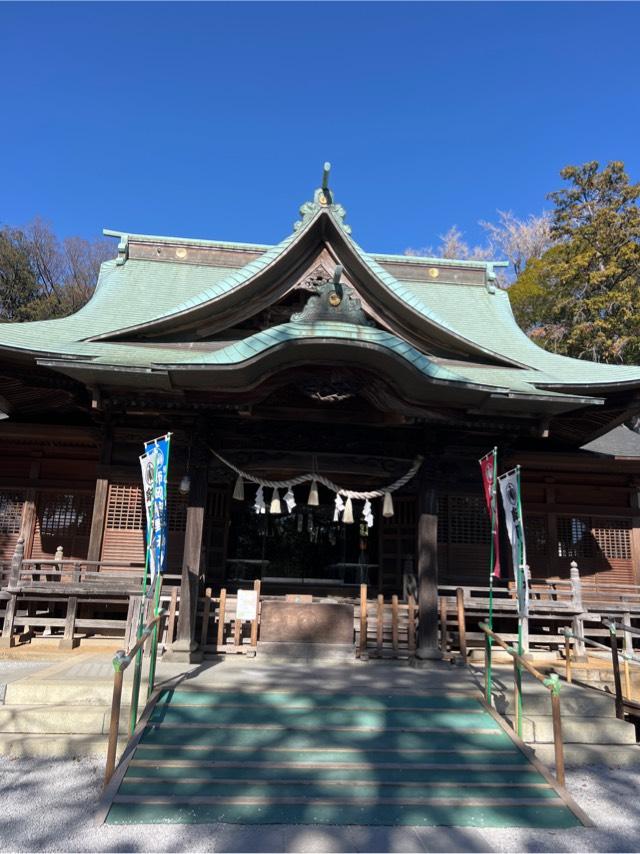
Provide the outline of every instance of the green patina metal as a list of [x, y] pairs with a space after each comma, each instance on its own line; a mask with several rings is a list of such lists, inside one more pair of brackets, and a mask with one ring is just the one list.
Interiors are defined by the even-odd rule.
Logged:
[[[275, 347], [290, 341], [335, 341], [371, 344], [405, 360], [427, 378], [491, 390], [495, 395], [522, 396], [540, 401], [541, 405], [564, 399], [575, 402], [575, 407], [602, 403], [602, 394], [640, 386], [640, 368], [589, 363], [541, 350], [516, 325], [506, 292], [494, 287], [496, 262], [468, 262], [366, 253], [350, 236], [344, 221], [344, 209], [336, 204], [328, 182], [328, 163], [321, 186], [301, 211], [302, 218], [293, 233], [274, 246], [136, 235], [126, 232], [105, 232], [119, 238], [119, 257], [103, 264], [94, 296], [84, 308], [65, 319], [1, 325], [0, 348], [41, 358], [43, 364], [79, 376], [88, 371], [141, 371], [151, 379], [170, 366], [208, 366], [214, 371], [268, 354]], [[166, 340], [173, 328], [189, 323], [192, 316], [217, 318], [224, 305], [271, 270], [290, 268], [301, 242], [316, 241], [319, 249], [327, 239], [336, 241], [334, 249], [352, 281], [361, 269], [376, 286], [376, 298], [385, 300], [385, 313], [409, 312], [415, 329], [424, 329], [425, 341], [436, 334], [440, 349], [451, 346], [451, 356], [430, 357], [428, 347], [409, 343], [391, 332], [365, 326], [371, 319], [357, 304], [362, 295], [340, 280], [331, 287], [340, 300], [340, 310], [313, 317], [312, 302], [289, 323], [265, 330], [212, 351], [149, 340], [143, 347], [130, 337], [162, 333]], [[196, 247], [246, 249], [262, 254], [240, 268], [128, 257], [131, 241], [154, 244], [168, 241]], [[444, 278], [425, 282], [397, 278], [381, 265], [391, 260], [394, 270], [439, 263]], [[453, 271], [465, 266], [484, 270], [485, 287], [445, 280], [447, 268]], [[468, 353], [462, 360], [455, 353]]]
[[559, 696], [560, 692], [561, 685], [558, 674], [552, 672], [543, 682], [544, 686], [548, 688], [554, 696]]

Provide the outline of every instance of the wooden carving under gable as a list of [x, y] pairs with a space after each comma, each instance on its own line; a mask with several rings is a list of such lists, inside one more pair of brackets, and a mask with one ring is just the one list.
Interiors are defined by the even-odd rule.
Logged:
[[311, 323], [322, 321], [342, 322], [365, 326], [373, 325], [367, 318], [362, 307], [362, 303], [353, 287], [345, 281], [336, 285], [324, 266], [319, 265], [297, 285], [297, 289], [303, 289], [312, 293], [302, 311], [292, 313], [290, 318], [291, 322]]

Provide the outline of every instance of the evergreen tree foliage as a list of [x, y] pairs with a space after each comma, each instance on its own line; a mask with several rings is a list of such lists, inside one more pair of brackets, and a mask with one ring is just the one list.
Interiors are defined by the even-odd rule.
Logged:
[[24, 314], [30, 304], [37, 299], [39, 291], [35, 272], [32, 267], [30, 255], [26, 238], [23, 232], [8, 227], [0, 230], [0, 320], [9, 321], [24, 319]]
[[551, 218], [551, 235], [555, 242], [539, 259], [531, 259], [509, 292], [516, 318], [523, 329], [545, 347], [570, 356], [606, 362], [639, 363], [640, 357], [640, 184], [631, 184], [622, 162], [613, 161], [601, 169], [597, 161], [577, 166], [568, 166], [559, 173], [569, 186], [549, 195], [555, 206]]

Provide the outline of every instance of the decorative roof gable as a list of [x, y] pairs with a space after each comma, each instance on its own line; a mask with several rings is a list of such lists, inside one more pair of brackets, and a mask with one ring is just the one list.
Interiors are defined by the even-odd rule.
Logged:
[[65, 319], [0, 326], [0, 347], [17, 359], [32, 360], [90, 384], [109, 383], [168, 389], [199, 387], [228, 389], [236, 382], [258, 383], [262, 374], [300, 365], [357, 364], [363, 372], [368, 364], [404, 388], [406, 396], [424, 405], [439, 398], [502, 411], [518, 412], [518, 416], [596, 406], [615, 395], [621, 412], [633, 402], [636, 389], [640, 392], [640, 367], [596, 364], [543, 351], [516, 326], [506, 292], [496, 288], [492, 263], [370, 254], [352, 239], [343, 207], [335, 202], [326, 171], [312, 201], [304, 204], [293, 232], [275, 246], [157, 237], [110, 232], [119, 237], [119, 259], [104, 263], [94, 297], [82, 310]]

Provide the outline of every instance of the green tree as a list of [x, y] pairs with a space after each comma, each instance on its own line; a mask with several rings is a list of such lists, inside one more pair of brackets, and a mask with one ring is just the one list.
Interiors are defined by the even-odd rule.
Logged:
[[555, 205], [551, 219], [551, 236], [557, 242], [539, 258], [530, 261], [509, 291], [516, 319], [526, 332], [546, 347], [568, 355], [597, 361], [635, 363], [640, 362], [640, 210], [638, 203], [640, 184], [631, 184], [623, 163], [615, 161], [601, 169], [597, 161], [578, 166], [567, 166], [560, 174], [569, 186], [548, 195]]
[[0, 230], [0, 320], [5, 321], [19, 320], [24, 319], [24, 313], [28, 306], [38, 297], [39, 289], [36, 275], [31, 263], [31, 258], [27, 240], [23, 231], [6, 227]]
[[91, 241], [78, 237], [69, 237], [60, 241], [48, 223], [37, 217], [22, 230], [6, 226], [0, 230], [0, 321], [37, 320], [65, 316], [78, 310], [92, 295], [97, 279], [101, 263], [113, 256], [113, 243], [102, 239]]

